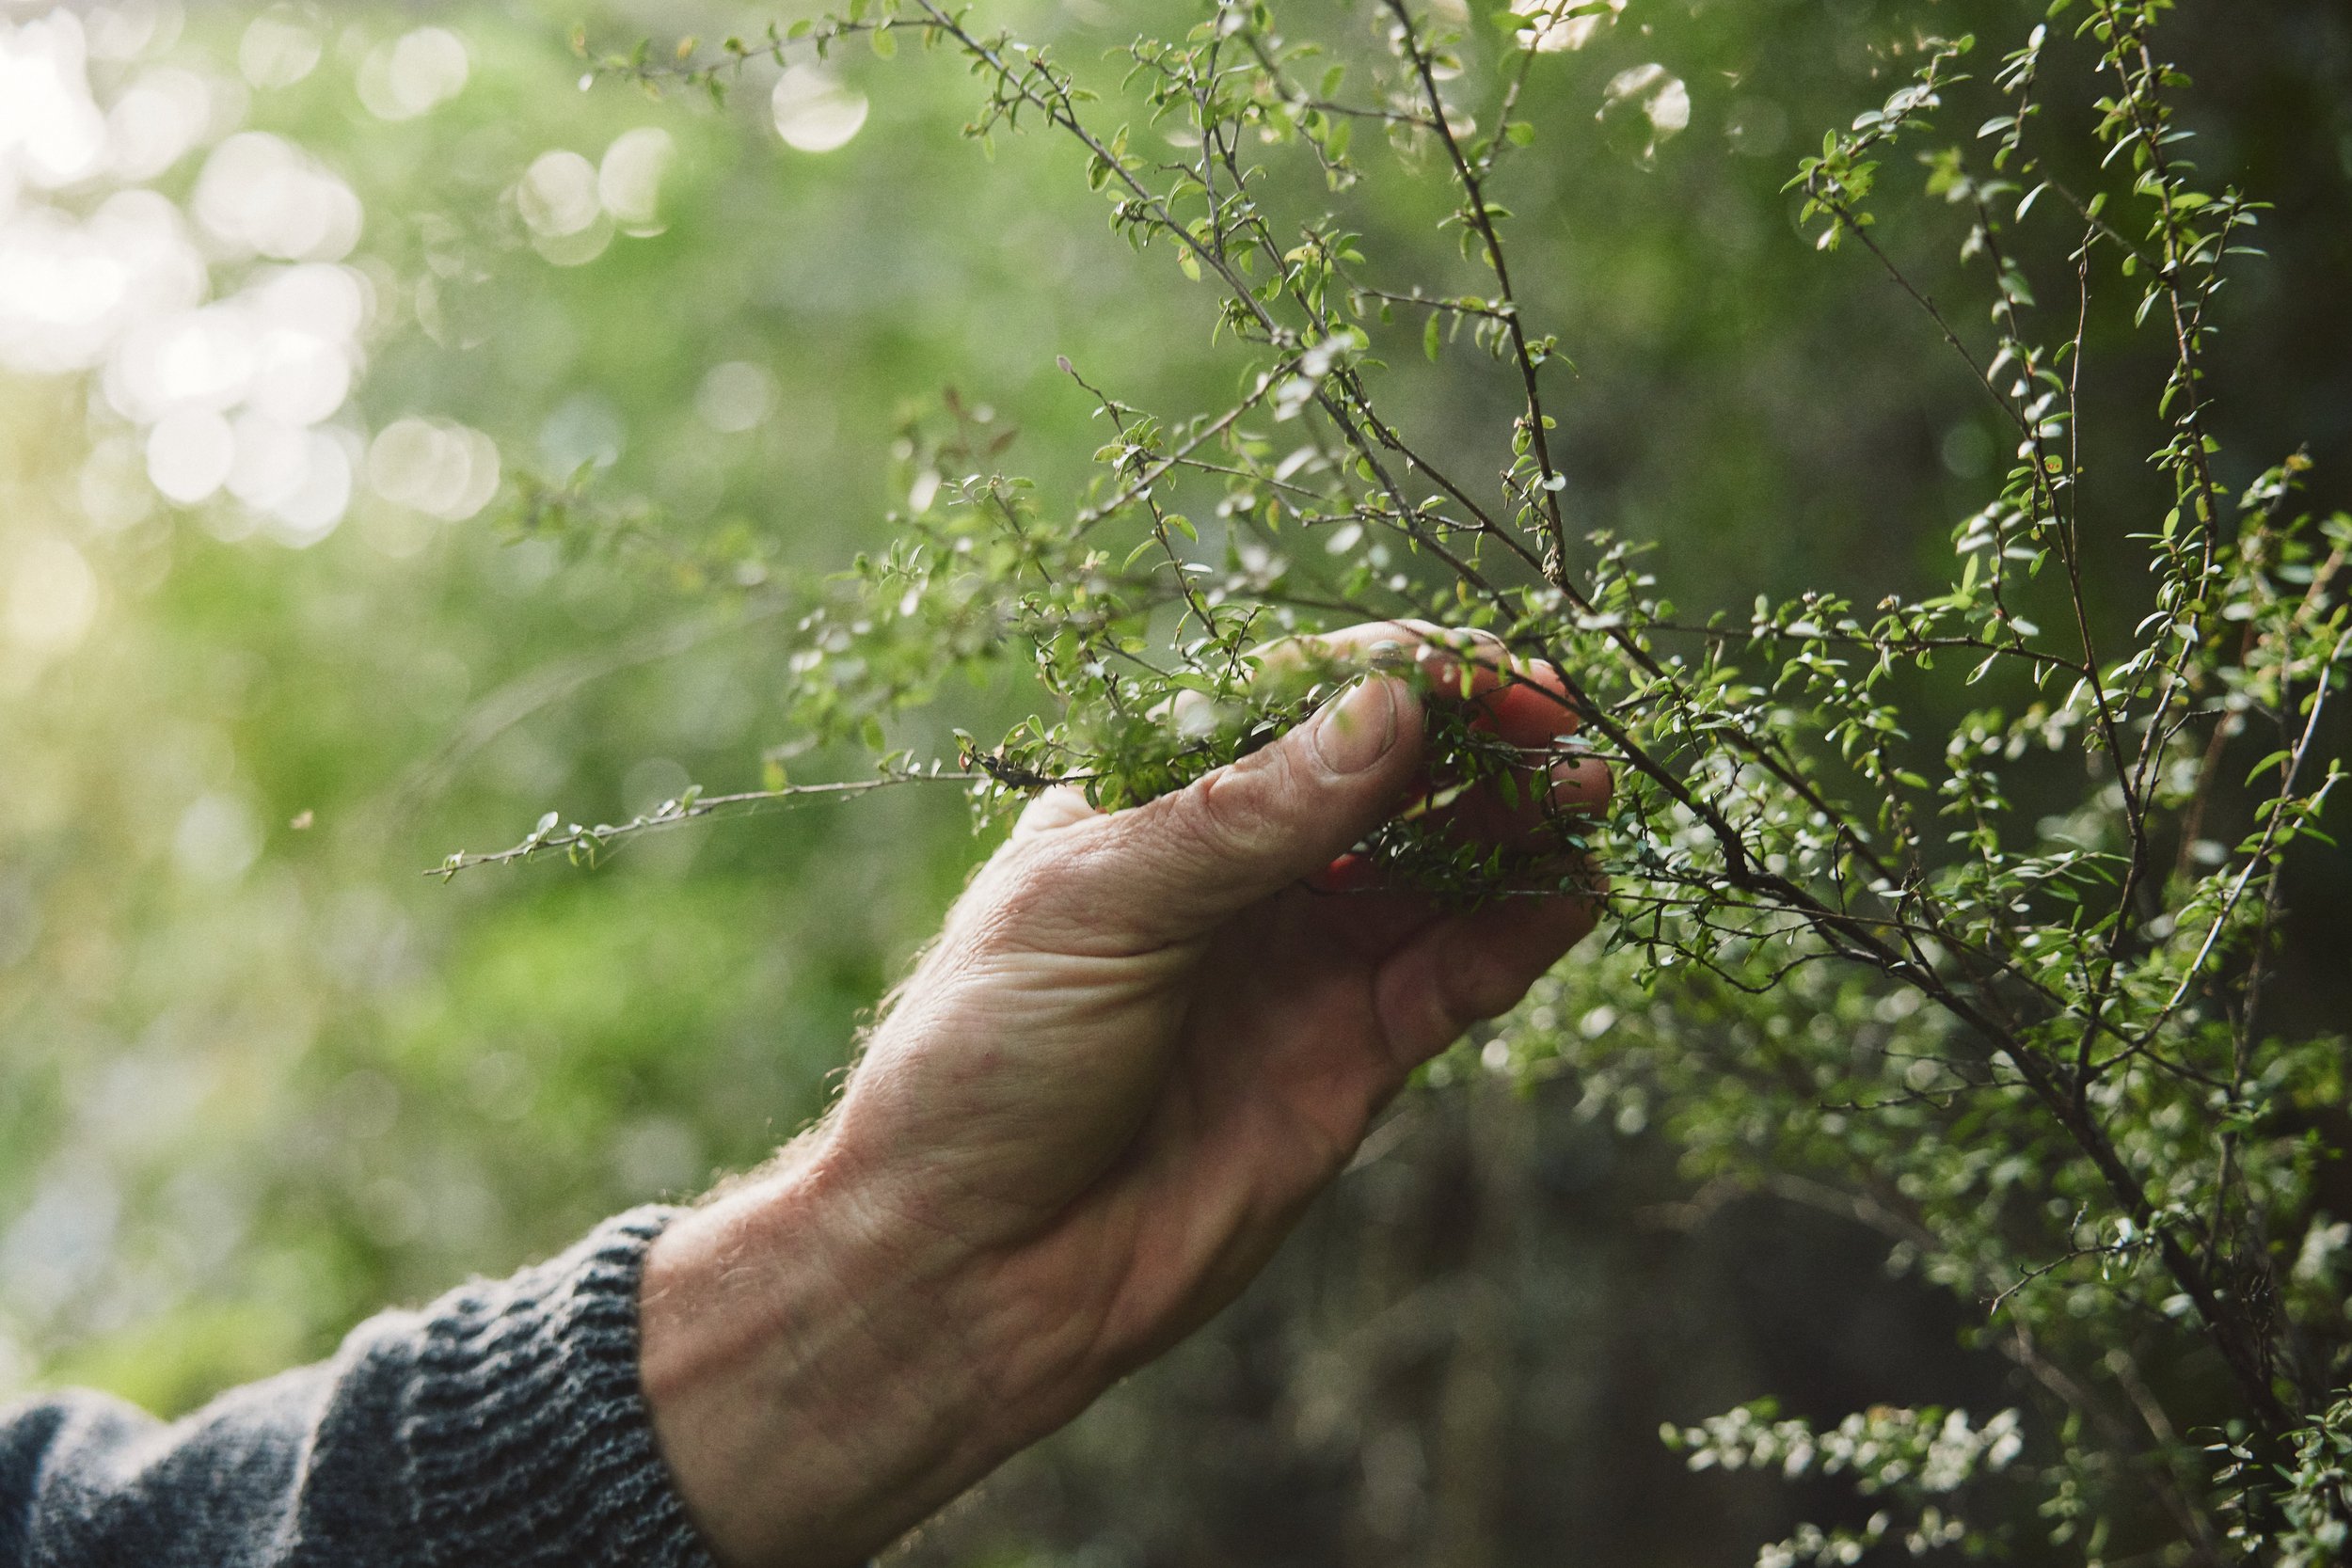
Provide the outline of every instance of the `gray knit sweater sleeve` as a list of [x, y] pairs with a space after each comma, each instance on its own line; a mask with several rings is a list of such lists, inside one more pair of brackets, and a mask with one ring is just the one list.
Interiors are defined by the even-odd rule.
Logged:
[[505, 1280], [467, 1285], [421, 1312], [388, 1312], [358, 1326], [332, 1360], [234, 1391], [169, 1426], [109, 1398], [71, 1392], [0, 1410], [0, 1568], [456, 1568], [460, 1565], [594, 1565], [604, 1568], [710, 1568], [658, 1454], [637, 1376], [637, 1285], [645, 1247], [675, 1212], [644, 1208], [610, 1220], [566, 1254]]

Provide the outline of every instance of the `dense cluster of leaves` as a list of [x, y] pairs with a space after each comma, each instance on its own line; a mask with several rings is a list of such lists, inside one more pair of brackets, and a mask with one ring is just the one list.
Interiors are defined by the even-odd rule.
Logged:
[[1692, 1428], [1667, 1428], [1661, 1435], [1670, 1448], [1688, 1453], [1692, 1469], [1772, 1467], [1791, 1480], [1812, 1473], [1851, 1476], [1858, 1494], [1894, 1505], [1878, 1509], [1856, 1529], [1804, 1525], [1788, 1538], [1759, 1552], [1759, 1568], [1794, 1568], [1797, 1563], [1851, 1564], [1883, 1543], [1899, 1541], [1915, 1558], [1953, 1543], [1985, 1545], [1946, 1505], [1979, 1477], [2003, 1472], [2023, 1449], [2018, 1411], [2002, 1411], [1979, 1429], [1964, 1411], [1879, 1407], [1849, 1416], [1834, 1427], [1821, 1431], [1801, 1419], [1777, 1418], [1777, 1406], [1769, 1401], [1744, 1406]]
[[[1639, 542], [1579, 526], [1558, 437], [1562, 338], [1528, 319], [1514, 289], [1497, 182], [1541, 128], [1518, 114], [1523, 88], [1565, 40], [1617, 23], [1616, 5], [1531, 4], [1488, 32], [1379, 0], [1373, 26], [1303, 37], [1271, 4], [1216, 0], [1184, 37], [1141, 39], [1108, 86], [933, 0], [871, 0], [831, 21], [604, 58], [608, 73], [720, 93], [746, 63], [909, 40], [962, 55], [981, 88], [975, 138], [1036, 127], [1075, 141], [1116, 231], [1208, 290], [1242, 366], [1230, 404], [1180, 418], [1137, 409], [1063, 361], [1100, 409], [1099, 479], [1082, 504], [1057, 504], [994, 467], [1004, 443], [964, 409], [906, 448], [911, 501], [888, 549], [803, 594], [794, 697], [808, 738], [854, 737], [964, 672], [1025, 660], [1044, 710], [949, 769], [993, 810], [1059, 780], [1115, 808], [1174, 789], [1292, 723], [1352, 669], [1265, 650], [1331, 625], [1406, 617], [1455, 628], [1458, 650], [1568, 707], [1620, 783], [1605, 825], [1554, 824], [1610, 878], [1611, 952], [1549, 980], [1502, 1037], [1520, 1071], [1572, 1072], [1620, 1124], [1664, 1113], [1701, 1177], [1800, 1186], [1890, 1235], [1899, 1263], [1983, 1307], [1983, 1338], [2014, 1357], [2051, 1417], [2021, 1466], [2047, 1532], [2100, 1557], [2153, 1531], [2185, 1560], [2321, 1561], [2344, 1536], [2342, 1388], [2352, 1367], [2336, 1228], [2312, 1211], [2319, 1114], [2346, 1097], [2339, 1041], [2277, 1036], [2263, 1006], [2285, 874], [2344, 773], [2335, 705], [2352, 638], [2342, 577], [2352, 517], [2308, 515], [2300, 454], [2261, 453], [2256, 482], [2227, 491], [2204, 363], [2216, 296], [2257, 226], [2261, 204], [2200, 179], [2174, 105], [2187, 77], [2163, 55], [2164, 0], [2057, 0], [1979, 80], [1976, 39], [1919, 37], [1895, 46], [1909, 79], [1801, 163], [1789, 186], [1824, 250], [1853, 241], [1907, 293], [2014, 437], [1998, 492], [1955, 528], [1944, 590], [1861, 604], [1829, 592], [1685, 616], [1661, 594]], [[1768, 1561], [1846, 1561], [1899, 1537], [1915, 1550], [2001, 1538], [1953, 1518], [1937, 1455], [1967, 1436], [1969, 1475], [2018, 1456], [2017, 1421], [1879, 1410], [1833, 1433], [1762, 1419], [1677, 1434], [1698, 1459], [1911, 1451], [1907, 1513], [1767, 1547]], [[1475, 477], [1382, 411], [1400, 345], [1461, 374], [1508, 377], [1518, 401], [1501, 473]], [[1947, 316], [1879, 243], [1874, 205], [1888, 155], [1912, 147], [1963, 257], [1985, 280], [1982, 325]], [[1364, 847], [1391, 875], [1466, 901], [1559, 889], [1559, 856], [1488, 853], [1425, 811]], [[2086, 451], [2084, 400], [2132, 395], [2085, 376], [2090, 321], [2114, 292], [2170, 360], [2136, 451]], [[1349, 215], [1368, 186], [1421, 180], [1449, 188], [1463, 272], [1441, 280], [1389, 277]], [[2103, 627], [2085, 583], [2091, 531], [2134, 542], [2148, 571], [2128, 635]], [[1516, 769], [1471, 724], [1442, 728], [1434, 795]], [[2153, 450], [2170, 504], [2126, 515], [2090, 481]], [[2017, 801], [2071, 758], [2074, 804], [2053, 815]], [[596, 843], [631, 827], [558, 830], [552, 820], [517, 850]], [[1967, 708], [1958, 723], [1917, 724], [1932, 691]], [[884, 780], [924, 771], [894, 753]]]

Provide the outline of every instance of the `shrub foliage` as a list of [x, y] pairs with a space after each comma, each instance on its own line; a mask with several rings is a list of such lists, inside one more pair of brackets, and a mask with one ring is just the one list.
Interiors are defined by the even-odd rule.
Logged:
[[[1898, 1263], [1979, 1307], [1979, 1336], [2019, 1366], [2036, 1415], [1878, 1408], [1820, 1430], [1756, 1406], [1666, 1434], [1694, 1464], [1846, 1476], [1871, 1502], [1867, 1524], [1804, 1528], [1758, 1560], [1850, 1562], [1875, 1549], [1995, 1548], [2039, 1532], [2090, 1557], [2332, 1561], [2346, 1539], [2344, 1227], [2313, 1212], [2322, 1117], [2346, 1096], [2339, 1040], [2281, 1037], [2267, 1005], [2285, 877], [2314, 842], [2343, 767], [2336, 710], [2352, 635], [2342, 582], [2352, 517], [2312, 515], [2297, 452], [2224, 453], [2205, 366], [2217, 295], [2255, 240], [2263, 204], [2198, 170], [2164, 30], [2169, 0], [2058, 0], [1994, 41], [1922, 35], [1897, 48], [1901, 85], [1794, 167], [1790, 198], [1821, 250], [1858, 249], [1915, 303], [2010, 438], [1997, 490], [1954, 528], [1941, 584], [1865, 603], [1828, 590], [1690, 613], [1662, 598], [1640, 541], [1589, 527], [1563, 453], [1573, 333], [1521, 308], [1501, 187], [1542, 133], [1520, 101], [1549, 58], [1622, 22], [1617, 0], [1534, 4], [1486, 24], [1385, 0], [1343, 12], [1216, 0], [1183, 36], [1139, 38], [1109, 71], [1068, 63], [934, 0], [873, 0], [755, 37], [592, 57], [648, 90], [724, 90], [751, 63], [907, 42], [961, 55], [977, 84], [975, 139], [1035, 131], [1073, 141], [1118, 233], [1212, 296], [1238, 378], [1225, 407], [1154, 413], [1122, 399], [1116, 375], [1062, 362], [1100, 410], [1099, 476], [1082, 504], [1060, 505], [1000, 467], [1006, 439], [955, 401], [915, 435], [895, 544], [842, 577], [804, 585], [794, 679], [801, 744], [866, 736], [958, 674], [1024, 668], [1041, 695], [1036, 716], [950, 761], [889, 752], [872, 780], [795, 785], [776, 761], [760, 791], [681, 799], [628, 824], [543, 824], [502, 858], [568, 849], [744, 802], [951, 778], [991, 814], [1061, 781], [1112, 808], [1152, 798], [1247, 752], [1359, 672], [1264, 652], [1286, 636], [1399, 616], [1454, 627], [1461, 651], [1569, 708], [1619, 783], [1605, 822], [1554, 821], [1550, 843], [1511, 853], [1467, 836], [1441, 808], [1413, 812], [1363, 848], [1391, 877], [1463, 901], [1606, 888], [1609, 951], [1555, 974], [1497, 1037], [1518, 1071], [1572, 1073], [1622, 1118], [1664, 1116], [1698, 1176], [1799, 1186], [1888, 1233]], [[1516, 406], [1485, 470], [1390, 412], [1416, 356], [1453, 379], [1501, 377]], [[1407, 184], [1443, 189], [1461, 265], [1444, 277], [1391, 275], [1359, 215]], [[1876, 217], [1898, 209], [1922, 239], [1957, 246], [1979, 297], [1949, 310], [1909, 278]], [[1429, 807], [1480, 780], [1510, 787], [1525, 761], [1457, 720], [1439, 730]], [[611, 538], [632, 521], [574, 479], [532, 492], [526, 527]], [[2086, 368], [2099, 322], [2158, 343], [2169, 373], [2146, 389]], [[1611, 104], [1640, 138], [1678, 129], [1678, 82], [1617, 81]], [[2141, 515], [2097, 481], [2144, 458], [2163, 479], [2164, 503]], [[2127, 544], [2146, 575], [2120, 587], [2087, 580]]]

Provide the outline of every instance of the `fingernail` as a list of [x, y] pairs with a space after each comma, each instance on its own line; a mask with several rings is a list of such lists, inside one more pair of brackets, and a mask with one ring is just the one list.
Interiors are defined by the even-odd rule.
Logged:
[[1311, 740], [1315, 750], [1326, 768], [1335, 774], [1350, 775], [1366, 770], [1379, 761], [1395, 743], [1397, 729], [1395, 699], [1391, 681], [1365, 677], [1336, 698], [1316, 716]]

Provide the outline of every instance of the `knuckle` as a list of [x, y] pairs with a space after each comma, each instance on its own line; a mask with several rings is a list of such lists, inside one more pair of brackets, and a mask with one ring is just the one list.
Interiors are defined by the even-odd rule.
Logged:
[[1259, 852], [1279, 841], [1281, 835], [1280, 798], [1293, 786], [1293, 749], [1278, 743], [1204, 777], [1196, 787], [1178, 798], [1190, 807], [1181, 814], [1184, 829], [1206, 850], [1215, 854]]
[[952, 911], [947, 925], [949, 936], [962, 942], [986, 947], [1000, 945], [1012, 934], [1037, 924], [1067, 889], [1068, 853], [1047, 854], [1033, 841], [1015, 840], [989, 861]]
[[1147, 807], [1082, 824], [1045, 842], [1014, 842], [997, 854], [949, 918], [949, 936], [964, 951], [977, 956], [1044, 952], [1081, 952], [1119, 943], [1137, 918], [1142, 877], [1126, 835], [1139, 825], [1127, 820], [1152, 809]]

